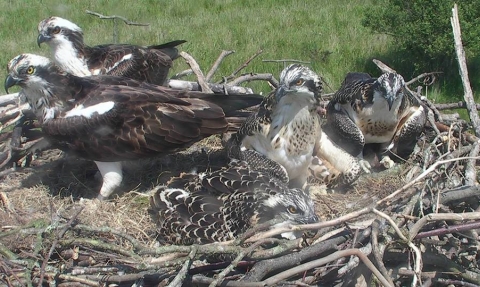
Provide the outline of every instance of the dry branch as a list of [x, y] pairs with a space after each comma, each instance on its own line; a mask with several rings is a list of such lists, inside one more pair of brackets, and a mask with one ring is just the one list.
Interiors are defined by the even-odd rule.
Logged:
[[[253, 94], [253, 89], [236, 85], [224, 84], [206, 83], [213, 92], [217, 93], [240, 94]], [[187, 90], [196, 91], [200, 91], [201, 89], [200, 85], [195, 82], [178, 80], [170, 79], [168, 82], [168, 86], [175, 89]]]
[[183, 57], [194, 73], [197, 77], [198, 82], [203, 92], [208, 93], [213, 93], [213, 92], [208, 85], [204, 75], [200, 68], [198, 64], [192, 56], [187, 53], [183, 51], [182, 51], [178, 54]]
[[99, 13], [88, 10], [84, 11], [88, 14], [96, 16], [100, 18], [101, 19], [112, 19], [110, 20], [118, 19], [122, 20], [126, 25], [141, 26], [148, 26], [151, 24], [147, 23], [140, 23], [131, 21], [122, 16], [115, 15], [107, 16], [103, 15]]
[[205, 78], [206, 82], [210, 82], [210, 81], [214, 74], [218, 69], [224, 58], [236, 52], [233, 50], [223, 50], [217, 59], [214, 63], [211, 68], [207, 74]]
[[462, 79], [462, 83], [464, 88], [464, 97], [467, 107], [468, 112], [477, 137], [480, 137], [480, 117], [479, 117], [469, 79], [467, 65], [461, 37], [461, 30], [458, 15], [458, 7], [455, 2], [452, 12], [451, 22], [455, 41], [455, 48], [459, 65], [460, 74]]

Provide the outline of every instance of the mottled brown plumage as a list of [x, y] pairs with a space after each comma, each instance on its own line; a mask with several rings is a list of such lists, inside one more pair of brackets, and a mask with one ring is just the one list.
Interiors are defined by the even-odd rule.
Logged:
[[41, 21], [38, 26], [38, 30], [39, 34], [37, 40], [38, 44], [45, 42], [49, 45], [52, 50], [56, 63], [63, 69], [69, 73], [79, 76], [100, 75], [110, 75], [127, 77], [138, 80], [159, 85], [164, 85], [167, 79], [168, 73], [173, 64], [173, 60], [178, 57], [178, 49], [175, 47], [187, 41], [179, 40], [159, 45], [145, 47], [136, 45], [124, 44], [106, 44], [95, 46], [88, 46], [84, 43], [82, 30], [75, 24], [65, 19], [58, 17], [50, 17]]
[[[42, 125], [42, 130], [53, 145], [76, 154], [82, 157], [100, 162], [116, 162], [149, 157], [176, 151], [187, 147], [199, 140], [210, 135], [224, 132], [229, 128], [228, 116], [240, 109], [259, 104], [264, 97], [257, 95], [229, 95], [207, 94], [199, 92], [175, 90], [120, 77], [107, 76], [78, 77], [64, 72], [44, 57], [24, 53], [11, 60], [9, 64], [9, 74], [5, 82], [6, 88], [17, 84], [24, 89], [28, 100]], [[102, 193], [105, 198], [112, 190]]]
[[[198, 174], [184, 174], [170, 181], [167, 186], [160, 186], [156, 187], [150, 201], [151, 205], [150, 210], [153, 219], [157, 224], [159, 236], [159, 240], [165, 243], [187, 245], [227, 241], [234, 239], [249, 228], [276, 218], [279, 224], [302, 224], [318, 222], [318, 218], [314, 211], [314, 204], [308, 193], [300, 189], [290, 189], [283, 183], [274, 177], [262, 172], [251, 169], [246, 162], [240, 162], [234, 161], [230, 167], [217, 171]], [[287, 238], [292, 239], [301, 236], [301, 232], [281, 234]]]
[[306, 182], [308, 174], [308, 168], [313, 158], [312, 154], [315, 146], [321, 135], [320, 118], [316, 110], [319, 104], [320, 95], [322, 91], [322, 84], [319, 76], [306, 66], [294, 64], [284, 69], [280, 76], [280, 86], [269, 95], [265, 99], [260, 106], [259, 111], [248, 118], [237, 133], [233, 135], [227, 146], [230, 157], [246, 161], [257, 169], [261, 169], [268, 172], [295, 187], [302, 187]]
[[[385, 73], [378, 78], [374, 78], [364, 73], [348, 73], [340, 88], [334, 95], [327, 108], [327, 121], [323, 128], [332, 140], [352, 155], [362, 158], [362, 152], [365, 144], [380, 144], [380, 152], [390, 151], [402, 158], [407, 158], [413, 150], [418, 136], [422, 131], [426, 121], [425, 110], [417, 99], [409, 92], [401, 75], [394, 73]], [[368, 163], [366, 168], [368, 172]]]

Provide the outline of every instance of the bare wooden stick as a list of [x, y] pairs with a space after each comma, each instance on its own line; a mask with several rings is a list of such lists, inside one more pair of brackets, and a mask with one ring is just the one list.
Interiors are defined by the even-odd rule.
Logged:
[[423, 217], [414, 224], [409, 233], [409, 239], [415, 238], [421, 229], [427, 222], [448, 220], [453, 221], [478, 220], [480, 220], [480, 212], [467, 212], [465, 213], [443, 213], [429, 214]]
[[[461, 101], [456, 103], [452, 103], [434, 104], [434, 106], [439, 110], [455, 109], [462, 108], [467, 108], [467, 106], [465, 102]], [[480, 104], [476, 104], [476, 107], [479, 111], [480, 109]]]
[[392, 73], [396, 73], [396, 71], [382, 62], [382, 61], [375, 59], [372, 60], [383, 73], [389, 72]]
[[205, 77], [198, 64], [192, 56], [187, 53], [183, 51], [182, 51], [178, 54], [185, 59], [187, 63], [191, 68], [197, 77], [198, 81], [199, 84], [202, 89], [203, 92], [208, 93], [213, 93], [213, 92], [208, 85], [205, 79]]
[[148, 23], [143, 23], [133, 22], [129, 20], [124, 17], [116, 15], [106, 16], [99, 13], [88, 10], [84, 11], [88, 14], [96, 16], [100, 18], [101, 19], [119, 19], [123, 21], [126, 25], [139, 26], [150, 26], [150, 24]]
[[4, 106], [8, 104], [10, 104], [16, 102], [19, 97], [19, 93], [11, 93], [13, 94], [9, 94], [0, 96], [0, 106]]
[[170, 78], [170, 80], [175, 79], [179, 79], [186, 76], [193, 74], [193, 73], [192, 69], [188, 69], [183, 71], [182, 71], [174, 75]]
[[236, 86], [244, 82], [246, 82], [258, 80], [268, 81], [273, 87], [278, 87], [279, 83], [278, 82], [273, 76], [274, 75], [270, 74], [264, 73], [266, 74], [249, 74], [243, 75], [227, 83], [228, 85], [232, 86]]
[[[217, 93], [240, 94], [253, 94], [253, 90], [250, 88], [236, 85], [224, 84], [206, 83], [210, 88], [213, 92]], [[174, 89], [200, 91], [201, 89], [200, 85], [196, 82], [179, 80], [170, 79], [168, 82], [168, 86]]]
[[245, 62], [233, 72], [228, 76], [223, 78], [224, 79], [220, 82], [226, 82], [233, 78], [242, 70], [249, 65], [250, 62], [263, 52], [263, 50], [259, 50]]
[[469, 79], [464, 48], [463, 47], [461, 36], [461, 30], [458, 15], [458, 7], [456, 2], [452, 10], [451, 25], [452, 25], [455, 42], [455, 48], [459, 65], [460, 74], [462, 79], [462, 83], [464, 88], [464, 98], [467, 106], [467, 110], [471, 121], [475, 131], [475, 135], [480, 138], [480, 117], [479, 117]]
[[262, 281], [266, 286], [273, 286], [281, 281], [290, 277], [296, 274], [324, 265], [328, 263], [336, 260], [343, 257], [352, 256], [357, 256], [374, 274], [384, 286], [389, 286], [393, 287], [379, 271], [371, 261], [358, 249], [349, 249], [347, 250], [338, 251], [332, 254], [322, 258], [308, 262], [282, 272]]
[[206, 82], [210, 82], [214, 74], [218, 69], [219, 65], [220, 65], [224, 58], [236, 52], [233, 50], [222, 50], [221, 54], [219, 56], [214, 63], [211, 68], [208, 72], [205, 78]]
[[[434, 76], [436, 75], [434, 74], [439, 74], [443, 72], [430, 72], [428, 73], [423, 73], [414, 78], [410, 80], [405, 83], [406, 85], [410, 85], [419, 80], [425, 78], [429, 76]], [[427, 84], [424, 84], [428, 86], [433, 84], [435, 81], [435, 76], [434, 79], [432, 80]]]
[[284, 66], [286, 62], [292, 63], [296, 63], [307, 64], [311, 64], [311, 62], [298, 60], [292, 59], [281, 59], [277, 60], [262, 60], [262, 62], [269, 62], [284, 63]]

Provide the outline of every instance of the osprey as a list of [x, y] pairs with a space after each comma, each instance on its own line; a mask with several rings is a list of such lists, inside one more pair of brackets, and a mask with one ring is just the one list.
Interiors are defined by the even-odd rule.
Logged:
[[[251, 227], [275, 219], [279, 221], [274, 226], [280, 226], [286, 224], [305, 224], [319, 222], [314, 210], [314, 203], [308, 193], [300, 189], [289, 189], [283, 182], [260, 171], [253, 171], [246, 162], [233, 162], [230, 166], [219, 171], [196, 174], [183, 174], [177, 178], [173, 178], [167, 186], [159, 186], [154, 189], [154, 193], [150, 200], [151, 206], [149, 210], [153, 219], [157, 224], [160, 240], [166, 243], [184, 245], [201, 244], [226, 241], [234, 239]], [[283, 232], [282, 237], [293, 239], [300, 237], [303, 232]]]
[[184, 40], [180, 40], [167, 43], [161, 45], [144, 47], [126, 44], [108, 44], [91, 47], [84, 44], [83, 37], [83, 33], [80, 27], [68, 20], [58, 17], [50, 17], [41, 21], [38, 26], [38, 36], [37, 41], [38, 45], [45, 42], [51, 47], [56, 64], [69, 73], [78, 76], [101, 75], [105, 74], [118, 76], [122, 76], [159, 85], [164, 85], [167, 79], [168, 73], [173, 64], [173, 60], [178, 57], [178, 50], [174, 47], [185, 42]]
[[[319, 76], [305, 65], [293, 64], [283, 70], [280, 75], [280, 86], [267, 96], [261, 104], [258, 112], [252, 115], [245, 121], [236, 134], [232, 136], [227, 144], [227, 150], [229, 157], [247, 161], [255, 169], [263, 170], [279, 178], [293, 187], [304, 187], [310, 173], [309, 169], [318, 169], [317, 173], [327, 178], [329, 173], [323, 166], [321, 160], [313, 154], [319, 149], [325, 149], [323, 154], [328, 157], [332, 150], [340, 154], [345, 152], [332, 143], [326, 138], [322, 139], [321, 119], [317, 111], [322, 90], [322, 84]], [[355, 168], [354, 164], [345, 168]]]
[[[413, 150], [417, 139], [423, 130], [426, 120], [425, 110], [416, 98], [407, 90], [403, 77], [396, 73], [386, 72], [376, 79], [365, 73], [348, 73], [340, 88], [334, 95], [327, 107], [327, 121], [323, 128], [333, 141], [351, 154], [361, 159], [363, 168], [368, 172], [369, 164], [363, 160], [363, 149], [365, 144], [380, 144], [382, 151], [390, 151], [403, 159], [409, 156]], [[386, 156], [381, 160], [386, 163], [392, 162], [390, 157]]]
[[204, 137], [225, 132], [229, 127], [228, 116], [238, 110], [259, 104], [264, 97], [257, 95], [233, 95], [207, 94], [199, 92], [175, 90], [116, 76], [102, 76], [78, 77], [64, 72], [47, 58], [30, 54], [22, 54], [11, 60], [8, 65], [8, 75], [5, 81], [6, 90], [14, 85], [22, 87], [42, 127], [43, 132], [53, 145], [61, 149], [72, 152], [81, 157], [95, 161], [103, 178], [103, 182], [99, 198], [107, 198], [122, 181], [121, 161], [139, 159], [184, 149]]

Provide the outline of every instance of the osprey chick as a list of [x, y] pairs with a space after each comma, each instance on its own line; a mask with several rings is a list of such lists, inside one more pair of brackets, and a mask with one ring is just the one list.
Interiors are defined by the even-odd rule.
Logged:
[[[319, 222], [314, 210], [314, 203], [308, 193], [300, 189], [290, 189], [283, 183], [274, 177], [262, 172], [252, 170], [246, 162], [234, 162], [230, 167], [217, 171], [198, 174], [184, 174], [174, 179], [166, 186], [156, 187], [150, 200], [151, 204], [150, 210], [153, 220], [157, 223], [159, 239], [165, 243], [182, 245], [201, 244], [232, 240], [250, 228], [257, 225], [275, 219], [279, 221], [274, 226], [280, 226], [286, 224], [305, 224]], [[293, 239], [300, 237], [303, 233], [296, 231], [283, 233], [282, 237]]]
[[[364, 73], [348, 73], [340, 88], [334, 95], [327, 107], [327, 121], [323, 128], [325, 132], [333, 141], [351, 154], [362, 159], [364, 169], [368, 172], [369, 164], [363, 161], [363, 151], [365, 144], [379, 144], [382, 152], [389, 151], [401, 158], [407, 158], [414, 149], [417, 139], [423, 130], [426, 120], [425, 110], [418, 100], [409, 92], [401, 75], [387, 72], [376, 78]], [[386, 162], [391, 161], [387, 155], [382, 161]]]

